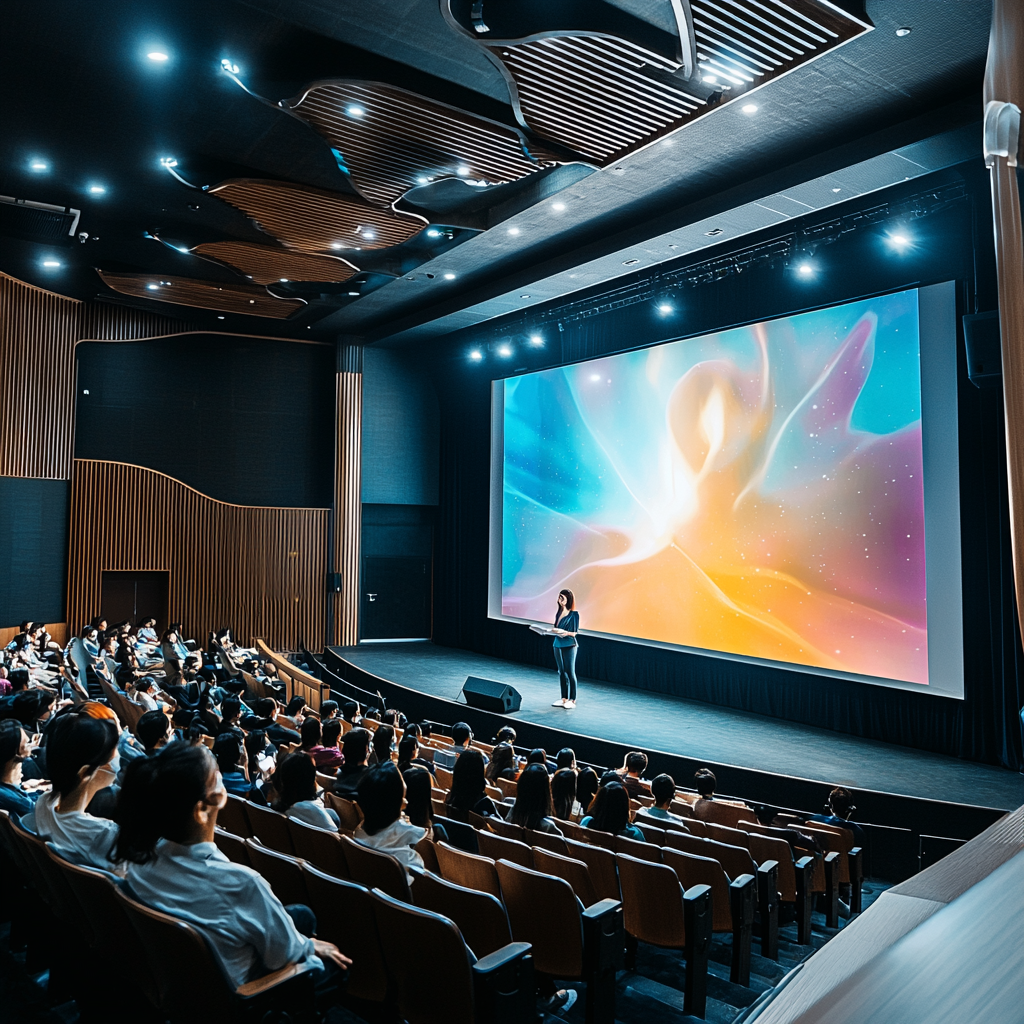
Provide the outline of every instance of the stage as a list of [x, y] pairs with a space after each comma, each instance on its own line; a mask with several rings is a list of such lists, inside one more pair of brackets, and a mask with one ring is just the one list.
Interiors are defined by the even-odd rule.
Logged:
[[[422, 642], [369, 644], [330, 649], [343, 660], [374, 676], [437, 698], [457, 701], [467, 674], [512, 683], [522, 694], [522, 709], [506, 717], [519, 730], [526, 723], [650, 751], [659, 751], [682, 758], [759, 773], [767, 773], [829, 786], [837, 783], [860, 791], [1009, 811], [1024, 803], [1024, 774], [897, 745], [888, 744], [605, 682], [581, 679], [578, 706], [570, 711], [549, 706], [558, 696], [557, 674], [543, 669]], [[389, 705], [403, 710], [401, 695], [391, 695]], [[690, 785], [691, 779], [677, 778], [679, 785]], [[935, 831], [940, 836], [951, 835], [951, 831]]]

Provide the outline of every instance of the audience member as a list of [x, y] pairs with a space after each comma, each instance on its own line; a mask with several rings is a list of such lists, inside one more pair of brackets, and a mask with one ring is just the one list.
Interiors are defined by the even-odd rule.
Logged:
[[303, 697], [296, 694], [288, 703], [284, 710], [279, 716], [283, 721], [286, 726], [294, 727], [297, 731], [301, 729], [301, 725], [304, 719], [304, 712], [308, 709], [305, 701]]
[[556, 758], [556, 770], [567, 768], [577, 772], [577, 766], [575, 754], [572, 748], [565, 747], [558, 751]]
[[853, 803], [853, 795], [850, 790], [843, 787], [832, 788], [823, 812], [807, 819], [811, 822], [821, 822], [832, 826], [849, 830], [853, 835], [855, 845], [866, 849], [867, 839], [863, 829], [856, 823], [850, 820], [851, 815], [856, 809]]
[[557, 770], [554, 762], [550, 761], [544, 748], [534, 748], [529, 753], [526, 760], [528, 765], [537, 764], [542, 765], [547, 771], [549, 775], [553, 775], [554, 771]]
[[367, 846], [391, 855], [405, 867], [411, 884], [413, 871], [421, 872], [424, 868], [422, 857], [415, 848], [416, 844], [426, 836], [426, 828], [402, 820], [401, 812], [406, 789], [402, 775], [392, 762], [387, 761], [370, 768], [360, 779], [357, 791], [357, 801], [364, 818], [355, 833], [355, 839]]
[[708, 807], [713, 801], [731, 806], [746, 807], [744, 803], [736, 801], [716, 800], [715, 796], [716, 782], [716, 777], [710, 769], [702, 768], [695, 773], [695, 787], [699, 795], [698, 800], [694, 803], [693, 808], [695, 817], [703, 820], [708, 811]]
[[[317, 768], [326, 771], [332, 771], [340, 767], [344, 760], [339, 744], [342, 731], [342, 720], [338, 718], [330, 718], [322, 723], [321, 732], [320, 746], [312, 748], [309, 752]], [[317, 721], [311, 718], [305, 721]]]
[[642, 842], [644, 838], [642, 832], [630, 823], [630, 799], [627, 791], [621, 782], [609, 782], [598, 790], [591, 808], [591, 813], [580, 821], [581, 826], [616, 835], [620, 835]]
[[312, 758], [313, 750], [322, 750], [322, 727], [320, 721], [312, 716], [303, 720], [300, 730], [300, 749]]
[[[453, 770], [458, 758], [466, 751], [471, 749], [473, 734], [467, 723], [459, 722], [452, 727], [452, 749], [435, 752], [434, 761], [436, 765]], [[485, 766], [488, 761], [487, 757], [481, 753]]]
[[447, 833], [441, 825], [434, 822], [432, 798], [432, 779], [429, 773], [421, 767], [411, 763], [401, 772], [406, 785], [406, 816], [411, 823], [425, 829], [428, 838], [435, 842], [448, 841]]
[[255, 701], [254, 714], [242, 717], [241, 727], [247, 731], [260, 730], [264, 731], [271, 742], [281, 745], [301, 742], [301, 737], [299, 733], [278, 723], [279, 707], [277, 702], [272, 696]]
[[592, 802], [599, 788], [599, 776], [594, 768], [585, 768], [579, 772], [576, 782], [576, 799], [581, 808], [584, 815], [588, 812]]
[[247, 766], [241, 734], [234, 732], [222, 732], [215, 738], [212, 751], [220, 772], [224, 786], [228, 793], [246, 798], [251, 788], [247, 771]]
[[670, 807], [675, 795], [675, 782], [671, 776], [663, 773], [655, 777], [651, 784], [651, 794], [654, 799], [654, 806], [645, 810], [645, 814], [650, 817], [679, 822], [683, 821], [682, 817], [671, 812]]
[[219, 733], [241, 729], [242, 701], [238, 696], [231, 695], [224, 697], [221, 703]]
[[22, 780], [22, 766], [29, 756], [28, 738], [20, 724], [13, 720], [0, 721], [0, 810], [8, 811], [12, 816], [20, 817], [33, 812], [39, 793], [38, 783], [27, 785]]
[[322, 702], [320, 709], [320, 720], [322, 725], [331, 720], [339, 717], [339, 706], [337, 702], [332, 699]]
[[214, 761], [206, 748], [172, 744], [151, 758], [136, 760], [128, 769], [121, 797], [124, 814], [114, 857], [128, 864], [126, 884], [133, 897], [146, 905], [195, 925], [213, 947], [234, 988], [291, 964], [308, 961], [320, 968], [323, 959], [345, 970], [351, 962], [332, 944], [303, 935], [296, 926], [297, 918], [311, 936], [315, 931], [315, 918], [306, 906], [284, 907], [261, 876], [248, 867], [229, 861], [213, 842], [217, 817], [227, 798]]
[[306, 753], [296, 752], [287, 755], [279, 761], [274, 778], [274, 785], [277, 795], [275, 809], [302, 822], [325, 830], [337, 832], [340, 828], [335, 816], [324, 807], [317, 797], [316, 768], [311, 758]]
[[506, 742], [501, 742], [492, 749], [491, 760], [486, 769], [486, 778], [494, 784], [498, 778], [515, 781], [517, 774], [517, 762], [513, 746]]
[[577, 801], [577, 774], [569, 768], [560, 768], [551, 779], [551, 794], [554, 817], [564, 821], [578, 822], [583, 817], [583, 809]]
[[367, 761], [370, 749], [371, 735], [368, 729], [357, 727], [350, 730], [342, 740], [344, 762], [336, 775], [333, 790], [334, 794], [349, 800], [354, 800], [359, 780], [362, 774], [368, 770]]
[[641, 781], [642, 776], [648, 765], [648, 758], [643, 752], [633, 751], [627, 754], [622, 768], [617, 771], [623, 786], [632, 799], [649, 795], [649, 790], [646, 784]]
[[135, 732], [137, 737], [142, 744], [146, 755], [151, 756], [168, 743], [173, 735], [170, 721], [165, 713], [159, 710], [152, 710], [144, 713], [137, 722]]
[[416, 766], [424, 768], [433, 776], [433, 766], [431, 762], [420, 756], [421, 752], [417, 735], [412, 733], [407, 729], [405, 734], [399, 744], [398, 751], [398, 768], [404, 773], [411, 766]]
[[484, 757], [480, 751], [469, 749], [460, 755], [452, 771], [452, 784], [445, 801], [446, 816], [461, 822], [468, 822], [468, 815], [471, 811], [482, 816], [497, 815], [497, 809], [485, 792], [486, 786]]
[[515, 799], [508, 819], [517, 826], [535, 831], [559, 835], [563, 834], [552, 819], [551, 785], [545, 764], [538, 763], [527, 766], [520, 775], [518, 780]]
[[395, 741], [395, 730], [393, 726], [385, 724], [380, 724], [373, 734], [371, 754], [367, 763], [371, 766], [392, 761], [392, 753]]
[[517, 736], [516, 730], [510, 726], [503, 726], [498, 731], [493, 742], [495, 746], [501, 743], [507, 743], [514, 747]]

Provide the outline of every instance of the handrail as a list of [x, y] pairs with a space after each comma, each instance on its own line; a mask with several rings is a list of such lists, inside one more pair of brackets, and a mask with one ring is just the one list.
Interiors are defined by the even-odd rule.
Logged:
[[269, 648], [262, 638], [256, 637], [255, 641], [258, 652], [265, 660], [274, 664], [279, 677], [285, 685], [287, 702], [297, 695], [301, 695], [311, 709], [319, 713], [323, 699], [323, 691], [325, 684]]

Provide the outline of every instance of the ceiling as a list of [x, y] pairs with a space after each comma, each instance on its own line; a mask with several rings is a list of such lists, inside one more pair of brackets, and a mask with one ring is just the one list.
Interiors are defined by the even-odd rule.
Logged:
[[[526, 124], [516, 118], [509, 78], [476, 38], [446, 20], [438, 0], [202, 0], [98, 2], [6, 0], [0, 50], [4, 110], [0, 152], [0, 195], [82, 211], [72, 240], [41, 242], [11, 236], [0, 204], [0, 270], [62, 294], [124, 302], [251, 333], [420, 344], [465, 324], [456, 314], [562, 273], [561, 295], [574, 289], [566, 269], [686, 227], [758, 180], [833, 153], [836, 166], [815, 167], [811, 178], [877, 155], [880, 140], [894, 149], [943, 130], [941, 111], [979, 100], [991, 6], [988, 0], [844, 0], [833, 7], [875, 27], [774, 79], [715, 98], [687, 122], [671, 122], [648, 146], [583, 160], [575, 137], [553, 138], [533, 117], [520, 90]], [[331, 131], [351, 128], [353, 83], [384, 83], [391, 129], [374, 151], [345, 136], [345, 157], [332, 153]], [[650, 49], [678, 39], [671, 0], [607, 0], [604, 25], [623, 25]], [[462, 176], [441, 169], [423, 187], [397, 173], [403, 159], [428, 160], [444, 136], [486, 162], [487, 170]], [[599, 2], [484, 0], [483, 15], [496, 21], [533, 12], [539, 18], [592, 18]], [[247, 297], [218, 307], [218, 297], [248, 288], [263, 289], [249, 314], [238, 310]], [[349, 232], [344, 250], [324, 249], [323, 224]], [[699, 17], [737, 0], [692, 0]], [[568, 123], [582, 118], [567, 100], [553, 112]], [[368, 95], [366, 126], [370, 132], [380, 91]], [[597, 88], [620, 73], [606, 70], [583, 84]], [[188, 308], [145, 297], [149, 293], [190, 303]], [[299, 103], [310, 84], [340, 81], [312, 93]], [[728, 100], [741, 94], [753, 113]], [[455, 13], [471, 5], [450, 0]], [[291, 100], [291, 112], [271, 105]], [[224, 58], [239, 72], [224, 73]]]

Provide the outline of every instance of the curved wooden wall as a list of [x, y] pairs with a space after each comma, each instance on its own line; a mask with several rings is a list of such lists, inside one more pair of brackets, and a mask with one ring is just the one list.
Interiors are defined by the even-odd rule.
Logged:
[[264, 637], [272, 648], [296, 650], [302, 643], [316, 651], [324, 642], [324, 582], [327, 566], [328, 509], [236, 506], [217, 501], [162, 473], [123, 463], [75, 460], [70, 517], [68, 625], [76, 629], [100, 612], [102, 571], [169, 571], [169, 619], [182, 622], [184, 633], [205, 645], [207, 630], [229, 625], [240, 642], [249, 646], [254, 637]]

